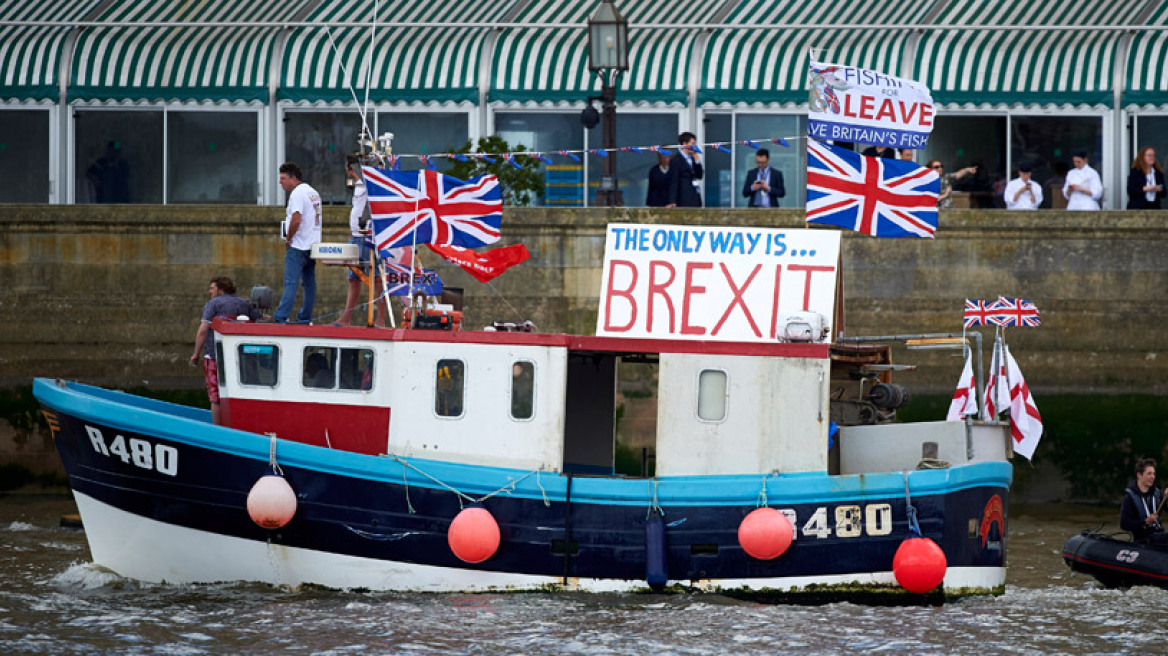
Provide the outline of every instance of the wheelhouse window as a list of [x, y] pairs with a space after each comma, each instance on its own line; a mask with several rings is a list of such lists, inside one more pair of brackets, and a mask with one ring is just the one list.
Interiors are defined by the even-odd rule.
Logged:
[[699, 373], [698, 398], [698, 417], [705, 421], [722, 421], [726, 415], [727, 387], [727, 373], [720, 370], [704, 370]]
[[302, 376], [302, 383], [306, 388], [358, 391], [371, 390], [373, 385], [374, 356], [372, 349], [362, 348], [346, 348], [311, 346], [304, 349]]
[[534, 363], [525, 361], [518, 361], [513, 364], [511, 383], [511, 408], [510, 412], [513, 419], [529, 419], [533, 417], [534, 411]]
[[270, 387], [275, 387], [279, 379], [279, 349], [276, 345], [264, 344], [240, 344], [237, 350], [239, 366], [239, 378], [242, 385]]
[[463, 415], [463, 409], [465, 378], [465, 366], [462, 361], [454, 359], [444, 359], [438, 361], [436, 369], [435, 412], [442, 417], [458, 417]]

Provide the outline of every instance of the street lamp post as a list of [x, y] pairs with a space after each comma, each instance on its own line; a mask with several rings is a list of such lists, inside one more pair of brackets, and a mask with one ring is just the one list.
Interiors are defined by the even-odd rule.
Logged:
[[[603, 146], [609, 153], [604, 159], [604, 165], [596, 200], [598, 206], [623, 206], [622, 195], [616, 184], [616, 170], [615, 107], [616, 85], [621, 73], [628, 70], [628, 23], [610, 0], [603, 0], [588, 20], [589, 40], [589, 70], [600, 76], [602, 87], [601, 95], [602, 107], [601, 125]], [[590, 113], [595, 116], [595, 109]]]

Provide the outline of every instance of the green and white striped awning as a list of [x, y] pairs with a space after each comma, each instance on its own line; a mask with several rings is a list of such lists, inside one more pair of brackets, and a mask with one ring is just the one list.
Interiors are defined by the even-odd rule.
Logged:
[[[895, 75], [900, 75], [908, 33], [900, 31], [847, 30], [721, 30], [711, 36], [706, 46], [698, 103], [804, 103], [808, 97], [808, 52], [814, 47], [818, 61], [872, 69]], [[834, 3], [821, 0], [743, 0], [724, 20], [728, 23], [787, 24], [872, 24], [876, 23], [907, 24], [921, 22], [936, 1], [917, 3], [895, 0], [875, 0], [868, 2]]]
[[[1168, 71], [1165, 64], [1168, 60], [1168, 31], [1147, 31], [1134, 34], [1130, 43], [1128, 53], [1125, 84], [1122, 100], [1124, 106], [1141, 105], [1168, 105]], [[1161, 26], [1168, 25], [1168, 0], [1161, 2], [1147, 19], [1147, 24]]]
[[[56, 99], [58, 94], [60, 59], [65, 41], [71, 27], [6, 26], [0, 28], [0, 99], [31, 100]], [[96, 8], [101, 0], [0, 0], [0, 20], [13, 21], [65, 21], [81, 19]]]
[[[1095, 30], [1063, 31], [1009, 31], [957, 29], [925, 33], [917, 48], [914, 77], [931, 88], [934, 100], [938, 103], [1008, 105], [1080, 105], [1111, 104], [1113, 100], [1113, 66], [1119, 41], [1117, 33]], [[1134, 23], [1144, 4], [1119, 0], [1081, 0], [1077, 2], [1020, 2], [1016, 0], [954, 0], [943, 8], [934, 24], [949, 25], [1098, 25]]]
[[[269, 73], [273, 45], [278, 28], [225, 27], [100, 27], [86, 29], [78, 39], [73, 62], [73, 81], [69, 95], [71, 100], [220, 101], [267, 101]], [[117, 0], [99, 18], [104, 21], [145, 22], [149, 21], [230, 22], [291, 20], [299, 4], [286, 0], [195, 0], [187, 2], [143, 2], [139, 0]]]
[[[588, 70], [587, 19], [597, 7], [597, 0], [532, 0], [515, 19], [522, 22], [580, 23], [579, 29], [550, 29], [520, 28], [504, 30], [496, 42], [490, 88], [490, 100], [504, 102], [581, 102], [600, 91], [600, 81]], [[687, 99], [687, 79], [696, 31], [663, 29], [629, 29], [629, 70], [621, 76], [617, 90], [617, 101], [685, 103]], [[631, 23], [680, 23], [711, 22], [722, 3], [687, 0], [622, 0], [618, 5], [620, 12]]]
[[[378, 102], [477, 102], [481, 54], [490, 29], [417, 27], [403, 28], [343, 28], [328, 30], [323, 27], [301, 27], [294, 31], [285, 47], [280, 98], [295, 101], [324, 102], [351, 102], [355, 96], [364, 102], [367, 76], [370, 100]], [[399, 0], [378, 3], [379, 19], [420, 23], [456, 20], [460, 22], [496, 22], [502, 20], [517, 0], [482, 0], [462, 5], [453, 13], [451, 4], [426, 0]], [[374, 19], [374, 0], [325, 0], [310, 16], [309, 21], [336, 22]], [[368, 56], [371, 33], [376, 38], [370, 78]]]

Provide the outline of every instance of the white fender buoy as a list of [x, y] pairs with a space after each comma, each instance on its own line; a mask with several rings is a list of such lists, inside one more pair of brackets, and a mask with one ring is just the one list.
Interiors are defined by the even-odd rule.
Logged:
[[495, 554], [499, 546], [501, 537], [498, 524], [489, 511], [481, 507], [466, 507], [452, 521], [448, 530], [448, 542], [453, 554], [463, 561], [471, 564], [483, 562]]
[[271, 529], [281, 528], [288, 524], [296, 512], [297, 506], [296, 495], [287, 481], [281, 476], [268, 474], [262, 477], [255, 483], [248, 494], [247, 507], [251, 519], [262, 528]]
[[792, 542], [794, 534], [793, 527], [785, 514], [773, 508], [764, 507], [755, 509], [741, 521], [738, 531], [738, 540], [744, 551], [753, 558], [761, 560], [771, 560], [780, 556], [787, 550]]
[[942, 583], [947, 569], [947, 560], [943, 551], [932, 539], [921, 537], [912, 537], [903, 541], [896, 551], [893, 562], [893, 572], [898, 583], [907, 591], [918, 593], [930, 592]]

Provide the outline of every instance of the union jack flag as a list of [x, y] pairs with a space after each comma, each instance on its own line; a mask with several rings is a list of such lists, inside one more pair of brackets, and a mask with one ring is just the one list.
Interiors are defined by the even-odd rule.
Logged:
[[934, 171], [912, 162], [891, 159], [867, 157], [808, 139], [808, 159], [806, 218], [807, 223], [819, 223], [836, 225], [877, 237], [932, 237], [937, 227], [938, 217], [936, 205], [940, 187], [939, 175]]
[[966, 299], [964, 311], [964, 328], [966, 329], [980, 325], [1000, 325], [997, 313], [997, 301], [974, 300]]
[[429, 170], [402, 172], [363, 167], [377, 247], [379, 251], [428, 243], [472, 247], [494, 243], [499, 239], [502, 217], [502, 194], [497, 178], [490, 174], [464, 181]]
[[1027, 327], [1038, 327], [1041, 323], [1041, 316], [1035, 304], [1024, 299], [999, 297], [998, 301], [995, 303], [994, 314], [996, 318], [993, 322], [997, 325], [1008, 327], [1022, 326]]

